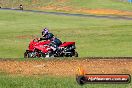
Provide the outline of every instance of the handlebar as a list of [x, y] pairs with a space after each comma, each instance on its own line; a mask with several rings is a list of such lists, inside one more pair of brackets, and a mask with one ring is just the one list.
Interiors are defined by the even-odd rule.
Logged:
[[33, 42], [39, 42], [39, 40], [40, 39], [37, 38], [33, 39]]

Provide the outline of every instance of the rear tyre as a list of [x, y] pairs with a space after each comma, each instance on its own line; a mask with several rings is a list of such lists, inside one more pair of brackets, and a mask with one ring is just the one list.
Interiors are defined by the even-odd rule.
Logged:
[[74, 57], [78, 57], [78, 53], [75, 51]]

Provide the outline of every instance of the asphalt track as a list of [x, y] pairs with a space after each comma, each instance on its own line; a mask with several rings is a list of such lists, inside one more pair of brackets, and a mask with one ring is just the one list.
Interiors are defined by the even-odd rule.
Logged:
[[44, 11], [32, 10], [22, 10], [11, 8], [0, 8], [0, 10], [12, 10], [20, 12], [20, 11], [25, 12], [31, 12], [45, 14], [51, 14], [56, 15], [69, 16], [83, 17], [87, 18], [91, 17], [94, 18], [108, 18], [109, 19], [122, 20], [120, 19], [125, 20], [132, 20], [132, 17], [122, 16], [113, 16], [111, 15], [107, 16], [109, 15], [105, 16], [95, 15], [86, 14], [88, 15], [84, 14], [73, 14], [69, 13], [57, 12], [48, 12]]

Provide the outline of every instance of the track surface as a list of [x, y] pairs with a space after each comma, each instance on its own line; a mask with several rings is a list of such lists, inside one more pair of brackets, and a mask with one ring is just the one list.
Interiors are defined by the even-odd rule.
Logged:
[[22, 10], [9, 8], [0, 8], [0, 10], [13, 10], [17, 11], [30, 12], [38, 13], [45, 14], [49, 14], [58, 15], [69, 16], [73, 16], [84, 17], [88, 17], [99, 18], [103, 18], [116, 19], [121, 19], [128, 20], [132, 20], [132, 18], [131, 17], [121, 16], [107, 16], [109, 15], [105, 16], [92, 15], [78, 14], [73, 14], [60, 12], [48, 12], [44, 11], [30, 10]]
[[60, 60], [56, 59], [58, 60], [41, 60], [37, 61], [33, 60], [29, 61], [24, 61], [6, 60], [0, 60], [0, 70], [1, 72], [5, 72], [10, 74], [27, 75], [43, 75], [60, 76], [76, 76], [74, 75], [78, 74], [78, 67], [82, 67], [85, 71], [86, 73], [91, 74], [123, 74], [121, 73], [128, 74], [132, 74], [132, 59], [88, 59], [78, 60], [74, 59], [70, 60]]

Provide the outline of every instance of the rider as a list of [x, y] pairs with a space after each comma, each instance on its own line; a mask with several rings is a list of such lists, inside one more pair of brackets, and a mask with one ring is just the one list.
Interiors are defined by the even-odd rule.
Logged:
[[59, 49], [58, 47], [63, 43], [51, 33], [49, 31], [47, 28], [44, 28], [42, 32], [42, 35], [43, 37], [39, 39], [39, 41], [44, 40], [50, 40], [52, 42], [48, 45], [50, 45], [54, 52], [55, 51]]
[[42, 35], [43, 37], [39, 39], [39, 41], [44, 40], [49, 40], [55, 36], [51, 33], [48, 32], [50, 31], [46, 28], [45, 27], [42, 31]]
[[20, 10], [23, 10], [23, 5], [21, 3], [19, 6]]
[[59, 50], [59, 47], [62, 43], [58, 38], [54, 37], [50, 39], [52, 40], [51, 41], [50, 45], [54, 52], [55, 51]]

